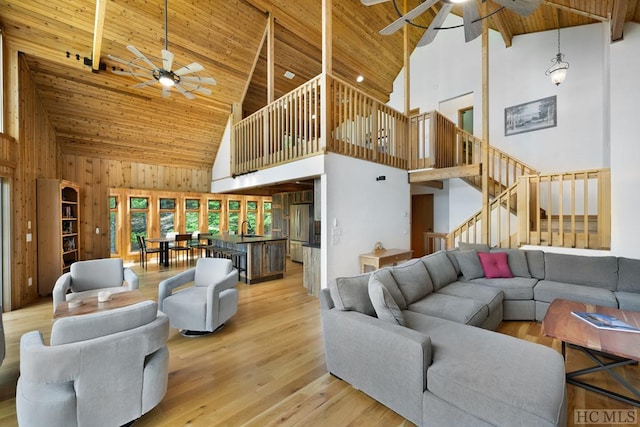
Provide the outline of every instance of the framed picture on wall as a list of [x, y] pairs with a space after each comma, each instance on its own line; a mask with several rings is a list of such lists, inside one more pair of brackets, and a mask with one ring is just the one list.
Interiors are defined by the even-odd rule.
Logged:
[[557, 126], [557, 114], [556, 95], [525, 103], [505, 108], [505, 136], [507, 136]]

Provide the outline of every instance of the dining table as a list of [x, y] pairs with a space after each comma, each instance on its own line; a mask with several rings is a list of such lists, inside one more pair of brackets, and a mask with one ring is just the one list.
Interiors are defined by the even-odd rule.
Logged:
[[160, 258], [159, 263], [165, 267], [169, 267], [169, 244], [175, 241], [175, 237], [168, 237], [155, 237], [145, 238], [146, 242], [154, 243], [158, 243], [160, 248]]

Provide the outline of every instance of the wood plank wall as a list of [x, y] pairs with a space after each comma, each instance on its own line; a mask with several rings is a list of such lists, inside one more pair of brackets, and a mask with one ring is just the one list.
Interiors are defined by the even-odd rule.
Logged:
[[[8, 72], [5, 106], [13, 111], [5, 111], [7, 134], [3, 141], [3, 148], [0, 152], [3, 167], [0, 171], [3, 177], [9, 180], [11, 191], [12, 240], [11, 269], [11, 309], [19, 308], [37, 298], [37, 255], [36, 196], [36, 178], [56, 178], [60, 167], [60, 152], [55, 140], [55, 135], [33, 81], [26, 63], [16, 51], [5, 55], [6, 67], [14, 72]], [[32, 232], [32, 241], [27, 243], [26, 234]], [[32, 277], [32, 286], [28, 285], [28, 279]]]
[[[69, 154], [63, 154], [62, 177], [78, 184], [81, 189], [81, 237], [82, 247], [80, 253], [81, 260], [110, 257], [109, 238], [109, 215], [108, 202], [109, 190], [113, 188], [122, 188], [173, 191], [178, 192], [205, 193], [210, 192], [211, 170], [174, 167], [133, 162], [88, 157]], [[99, 235], [95, 232], [99, 228]]]

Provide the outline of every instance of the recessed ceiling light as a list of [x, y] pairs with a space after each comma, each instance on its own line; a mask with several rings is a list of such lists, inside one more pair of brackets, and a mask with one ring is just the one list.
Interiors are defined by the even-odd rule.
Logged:
[[284, 78], [285, 77], [288, 79], [293, 79], [295, 76], [295, 74], [290, 71], [287, 70], [284, 74]]
[[361, 75], [359, 75], [356, 79], [357, 82], [360, 83], [364, 81], [364, 77]]

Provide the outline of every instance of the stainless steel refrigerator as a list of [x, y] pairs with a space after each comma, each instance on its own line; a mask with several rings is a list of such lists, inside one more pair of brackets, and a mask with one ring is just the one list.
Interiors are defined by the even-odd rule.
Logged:
[[290, 233], [289, 237], [290, 243], [290, 257], [292, 261], [302, 262], [302, 244], [311, 242], [310, 241], [312, 223], [311, 204], [294, 204], [290, 206]]

